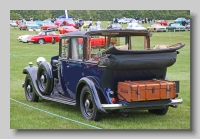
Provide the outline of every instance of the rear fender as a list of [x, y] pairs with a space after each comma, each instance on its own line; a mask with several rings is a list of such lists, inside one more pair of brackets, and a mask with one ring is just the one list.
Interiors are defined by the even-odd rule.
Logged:
[[25, 74], [29, 74], [31, 78], [33, 85], [33, 89], [34, 87], [35, 92], [39, 97], [41, 93], [40, 92], [36, 82], [37, 78], [37, 74], [38, 68], [39, 67], [35, 66], [30, 67], [32, 66], [28, 66], [24, 68], [22, 73]]
[[90, 88], [92, 94], [97, 108], [100, 112], [107, 113], [103, 108], [102, 110], [102, 105], [100, 104], [104, 103], [102, 104], [106, 104], [108, 103], [108, 99], [105, 94], [101, 86], [100, 87], [100, 83], [99, 80], [94, 77], [90, 76], [86, 77], [80, 79], [76, 89], [76, 102], [78, 106], [80, 103], [80, 96], [82, 88], [86, 85]]

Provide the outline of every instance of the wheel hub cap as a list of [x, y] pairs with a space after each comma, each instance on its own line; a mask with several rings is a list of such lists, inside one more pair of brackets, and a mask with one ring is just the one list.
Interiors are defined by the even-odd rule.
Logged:
[[91, 105], [89, 100], [87, 99], [85, 102], [85, 106], [86, 108], [90, 108]]
[[45, 76], [43, 75], [42, 74], [41, 78], [40, 78], [43, 83], [47, 82], [45, 80]]
[[30, 92], [31, 92], [31, 85], [28, 85], [27, 87], [27, 91]]

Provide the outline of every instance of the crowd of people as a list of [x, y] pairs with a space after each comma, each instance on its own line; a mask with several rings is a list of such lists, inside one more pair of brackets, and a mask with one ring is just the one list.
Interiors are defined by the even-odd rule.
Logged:
[[[83, 26], [84, 24], [84, 20], [82, 19], [78, 19], [80, 18], [76, 19], [78, 20], [74, 19], [75, 23], [75, 27], [78, 29], [83, 31], [84, 30]], [[95, 25], [97, 29], [101, 29], [102, 28], [100, 19], [96, 19], [98, 20], [94, 23], [96, 24], [93, 24], [92, 18], [88, 18], [90, 19], [87, 21], [91, 21], [87, 27], [89, 30], [90, 26], [91, 26]]]

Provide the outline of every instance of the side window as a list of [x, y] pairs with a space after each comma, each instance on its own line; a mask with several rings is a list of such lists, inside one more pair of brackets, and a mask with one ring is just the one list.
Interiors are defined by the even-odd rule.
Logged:
[[64, 39], [62, 39], [62, 53], [61, 57], [64, 58], [68, 59], [66, 58], [68, 58], [68, 54], [69, 42], [68, 40], [70, 39], [66, 38]]
[[121, 50], [128, 50], [129, 49], [129, 45], [128, 40], [127, 41], [125, 37], [112, 37], [111, 39], [111, 43], [116, 49]]
[[47, 35], [52, 35], [52, 32], [47, 32]]
[[72, 52], [71, 50], [72, 54], [71, 52], [72, 56], [72, 59], [78, 59], [76, 60], [81, 59], [83, 59], [83, 38], [72, 38], [71, 41], [71, 48]]
[[106, 40], [108, 40], [107, 37], [96, 36], [92, 36], [88, 41], [88, 50], [87, 48], [88, 54], [89, 52], [88, 59], [89, 59], [93, 61], [98, 61], [103, 55], [103, 51], [105, 51], [105, 47], [106, 47], [108, 41]]

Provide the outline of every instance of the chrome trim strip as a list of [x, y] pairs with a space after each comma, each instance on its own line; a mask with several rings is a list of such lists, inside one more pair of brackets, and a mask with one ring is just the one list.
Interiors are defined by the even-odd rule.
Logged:
[[117, 108], [118, 107], [122, 107], [122, 104], [102, 104], [102, 108], [109, 108], [113, 107]]
[[181, 98], [179, 99], [172, 99], [171, 102], [172, 100], [171, 104], [177, 103], [175, 104], [179, 103], [178, 104], [183, 102], [183, 99]]

